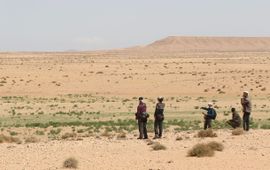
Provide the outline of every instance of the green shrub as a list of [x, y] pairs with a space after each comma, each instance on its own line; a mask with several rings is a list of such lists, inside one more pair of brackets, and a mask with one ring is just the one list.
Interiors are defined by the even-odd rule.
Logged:
[[11, 136], [15, 136], [19, 134], [18, 133], [13, 131], [11, 131], [10, 134]]
[[270, 129], [270, 124], [263, 124], [263, 126], [262, 124], [260, 128], [263, 129]]
[[58, 135], [61, 131], [61, 129], [59, 128], [55, 130], [54, 129], [50, 130], [50, 134], [53, 135]]

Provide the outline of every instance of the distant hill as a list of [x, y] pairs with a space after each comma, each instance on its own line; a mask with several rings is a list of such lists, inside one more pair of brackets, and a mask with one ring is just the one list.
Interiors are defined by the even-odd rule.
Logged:
[[149, 51], [164, 51], [173, 52], [171, 51], [180, 52], [197, 52], [195, 51], [202, 52], [222, 52], [226, 51], [231, 52], [257, 52], [270, 51], [270, 37], [195, 37], [173, 36], [168, 36], [170, 37], [153, 42], [153, 43], [143, 47], [144, 50]]

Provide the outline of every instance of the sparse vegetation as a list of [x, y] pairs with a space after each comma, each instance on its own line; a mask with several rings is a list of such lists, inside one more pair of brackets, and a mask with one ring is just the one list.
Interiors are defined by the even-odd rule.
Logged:
[[44, 131], [37, 130], [35, 133], [37, 135], [41, 135], [39, 136], [44, 135], [45, 135]]
[[25, 143], [37, 143], [39, 141], [36, 137], [32, 136], [31, 137], [27, 137], [25, 140]]
[[19, 138], [17, 138], [10, 136], [6, 136], [2, 134], [0, 134], [0, 143], [15, 143], [20, 144], [21, 142]]
[[76, 133], [70, 133], [66, 132], [68, 133], [63, 134], [61, 138], [64, 139], [75, 138], [77, 136]]

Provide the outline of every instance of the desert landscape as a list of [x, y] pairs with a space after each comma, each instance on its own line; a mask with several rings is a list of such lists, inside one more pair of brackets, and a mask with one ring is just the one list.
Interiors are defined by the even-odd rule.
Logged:
[[[65, 160], [72, 158], [71, 164], [75, 164], [74, 168], [81, 169], [145, 169], [149, 170], [172, 169], [270, 169], [270, 147], [270, 91], [270, 38], [244, 37], [192, 37], [170, 36], [147, 45], [113, 50], [70, 52], [0, 52], [0, 59], [0, 153], [0, 169], [65, 169]], [[250, 92], [252, 102], [251, 131], [234, 134], [232, 130], [225, 122], [231, 118], [230, 107], [235, 107], [242, 117], [240, 100], [242, 92], [246, 90]], [[139, 96], [144, 96], [150, 118], [148, 122], [149, 140], [137, 140], [138, 133], [135, 115]], [[165, 102], [165, 127], [164, 138], [157, 140], [153, 140], [153, 117], [157, 96], [164, 96]], [[218, 114], [216, 119], [213, 123], [213, 137], [199, 136], [203, 125], [203, 120], [200, 107], [207, 106], [207, 102], [213, 102]], [[191, 155], [190, 150], [197, 144], [204, 144], [215, 141], [222, 147], [209, 155]]]

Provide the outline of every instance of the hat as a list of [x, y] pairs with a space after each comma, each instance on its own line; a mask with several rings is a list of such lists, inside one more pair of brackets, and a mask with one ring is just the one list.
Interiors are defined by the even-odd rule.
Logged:
[[143, 97], [139, 97], [139, 100], [143, 100]]
[[208, 106], [213, 106], [213, 104], [214, 103], [210, 102], [209, 101]]
[[164, 97], [160, 96], [156, 99], [160, 100], [161, 98], [163, 101]]
[[248, 94], [250, 93], [247, 91], [242, 92]]

